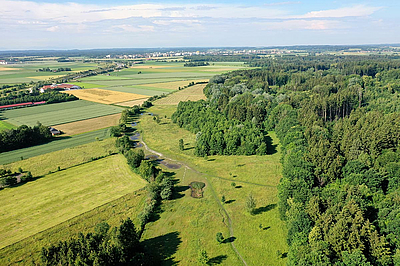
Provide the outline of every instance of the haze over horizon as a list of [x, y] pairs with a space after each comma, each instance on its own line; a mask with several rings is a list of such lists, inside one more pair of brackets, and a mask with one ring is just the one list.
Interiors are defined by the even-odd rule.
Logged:
[[400, 9], [400, 2], [393, 0], [369, 1], [254, 1], [247, 3], [240, 1], [192, 1], [188, 2], [178, 1], [149, 2], [107, 1], [76, 0], [66, 3], [59, 1], [18, 1], [0, 0], [0, 27], [2, 39], [0, 50], [37, 49], [82, 49], [138, 47], [142, 48], [159, 47], [251, 47], [297, 45], [344, 45], [400, 43], [400, 18], [397, 14]]

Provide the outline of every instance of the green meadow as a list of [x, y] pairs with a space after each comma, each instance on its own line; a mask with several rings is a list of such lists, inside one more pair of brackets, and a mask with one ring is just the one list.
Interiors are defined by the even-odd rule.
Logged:
[[0, 121], [0, 131], [7, 129], [12, 129], [17, 127], [5, 121]]
[[34, 177], [45, 175], [50, 172], [54, 172], [58, 170], [58, 166], [60, 169], [64, 169], [91, 161], [93, 158], [97, 158], [107, 156], [118, 151], [115, 146], [115, 138], [109, 138], [101, 141], [95, 141], [90, 143], [77, 146], [32, 157], [21, 161], [17, 161], [10, 164], [3, 165], [4, 169], [9, 169], [14, 172], [21, 168], [25, 171], [30, 171]]
[[[203, 79], [208, 79], [215, 75], [234, 70], [241, 69], [245, 67], [243, 63], [239, 62], [234, 63], [230, 62], [214, 63], [214, 65], [199, 67], [184, 67], [182, 62], [150, 62], [143, 64], [139, 64], [127, 69], [125, 69], [107, 74], [100, 75], [83, 78], [80, 81], [86, 84], [90, 84], [90, 87], [100, 86], [104, 89], [125, 92], [134, 93], [151, 96], [155, 95], [159, 95], [163, 93], [173, 91], [161, 87], [157, 87], [156, 83], [174, 82], [177, 81]], [[152, 86], [144, 86], [147, 84], [152, 84]]]
[[0, 113], [1, 117], [8, 122], [17, 125], [25, 125], [34, 126], [38, 122], [48, 126], [73, 122], [117, 113], [121, 112], [124, 108], [80, 100], [75, 101], [52, 104], [37, 106], [6, 110]]
[[110, 137], [109, 127], [104, 129], [102, 129], [81, 134], [70, 137], [57, 137], [52, 141], [44, 144], [11, 151], [7, 152], [0, 153], [0, 164], [7, 164], [18, 161], [22, 159], [26, 159], [44, 154], [69, 148], [93, 142], [102, 140]]
[[[195, 255], [195, 251], [200, 245], [214, 256], [222, 256], [222, 265], [241, 265], [238, 261], [230, 261], [235, 255], [230, 254], [225, 250], [216, 251], [218, 246], [214, 235], [220, 231], [227, 238], [227, 229], [226, 225], [210, 226], [212, 230], [202, 221], [202, 217], [222, 216], [217, 204], [213, 208], [211, 202], [219, 201], [223, 195], [228, 203], [222, 204], [231, 218], [234, 234], [234, 244], [248, 265], [282, 265], [286, 264], [286, 259], [278, 257], [279, 252], [283, 254], [287, 252], [286, 233], [287, 235], [285, 224], [280, 220], [277, 205], [277, 185], [281, 176], [280, 156], [277, 138], [273, 132], [269, 133], [276, 150], [273, 154], [262, 156], [210, 156], [206, 159], [197, 157], [193, 154], [194, 149], [195, 135], [179, 127], [171, 122], [170, 118], [177, 106], [158, 106], [157, 104], [148, 111], [160, 116], [162, 121], [158, 124], [149, 116], [141, 116], [138, 128], [143, 134], [143, 138], [150, 148], [162, 153], [166, 156], [185, 163], [198, 172], [188, 171], [177, 176], [181, 185], [186, 186], [193, 180], [201, 181], [205, 179], [209, 186], [205, 188], [204, 198], [200, 200], [191, 198], [187, 191], [185, 196], [175, 201], [170, 209], [161, 214], [161, 219], [149, 227], [144, 237], [153, 237], [164, 234], [166, 228], [171, 229], [168, 219], [164, 219], [164, 215], [174, 217], [176, 210], [185, 209], [191, 199], [195, 203], [188, 208], [188, 212], [181, 211], [174, 221], [178, 224], [174, 227], [182, 238], [183, 244], [177, 248], [175, 255], [177, 261], [184, 261], [183, 266], [194, 262], [191, 258]], [[253, 195], [257, 203], [255, 215], [248, 214], [245, 210], [246, 199], [249, 194]], [[178, 141], [181, 137], [185, 142], [185, 151], [179, 151]], [[186, 177], [189, 172], [193, 172], [191, 178]]]
[[[0, 67], [0, 84], [8, 84], [8, 85], [20, 83], [27, 83], [32, 81], [36, 81], [45, 80], [52, 78], [70, 74], [72, 72], [76, 72], [88, 70], [97, 68], [99, 64], [93, 63], [70, 62], [44, 61], [36, 61], [34, 62], [4, 65]], [[35, 71], [41, 68], [46, 68], [49, 67], [50, 69], [65, 68], [67, 67], [71, 68], [71, 72], [69, 71], [65, 72], [37, 72]]]
[[115, 200], [127, 194], [144, 187], [146, 183], [142, 178], [132, 172], [123, 156], [118, 154], [64, 170], [59, 171], [18, 187], [8, 188], [0, 191], [1, 210], [0, 223], [0, 249], [50, 228], [111, 201]]

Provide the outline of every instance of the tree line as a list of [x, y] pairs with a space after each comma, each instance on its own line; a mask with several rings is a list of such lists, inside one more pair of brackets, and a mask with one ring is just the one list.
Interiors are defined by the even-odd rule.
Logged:
[[52, 137], [48, 127], [43, 125], [39, 123], [38, 125], [31, 127], [24, 125], [22, 125], [15, 129], [6, 130], [0, 131], [0, 152], [4, 152], [13, 150], [27, 147], [40, 144], [50, 141]]
[[9, 94], [5, 96], [0, 98], [0, 105], [9, 105], [21, 103], [46, 101], [47, 104], [63, 102], [69, 101], [80, 100], [75, 96], [70, 94], [62, 93], [56, 91], [52, 91], [41, 93], [37, 90], [36, 90], [31, 93], [28, 91], [21, 91]]

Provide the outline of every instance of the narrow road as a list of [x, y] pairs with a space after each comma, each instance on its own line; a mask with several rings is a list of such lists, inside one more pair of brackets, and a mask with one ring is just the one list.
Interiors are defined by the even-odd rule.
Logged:
[[[227, 224], [230, 233], [230, 237], [234, 237], [234, 232], [232, 224], [232, 221], [228, 213], [222, 204], [212, 186], [207, 176], [211, 177], [215, 177], [208, 174], [202, 173], [194, 169], [185, 163], [176, 160], [163, 155], [163, 154], [154, 150], [150, 149], [146, 143], [144, 142], [142, 137], [140, 135], [140, 141], [143, 145], [145, 149], [149, 152], [157, 155], [161, 158], [162, 157], [166, 159], [170, 160], [182, 165], [183, 166], [187, 169], [189, 169], [193, 171], [198, 174], [203, 175], [206, 180], [207, 180], [208, 186], [214, 198], [218, 204], [220, 208], [225, 214], [227, 218], [228, 226]], [[244, 265], [248, 265], [242, 256], [237, 249], [233, 241], [230, 243], [233, 249]], [[249, 182], [243, 182], [245, 183], [251, 183]], [[238, 182], [242, 182], [243, 181], [236, 181]]]

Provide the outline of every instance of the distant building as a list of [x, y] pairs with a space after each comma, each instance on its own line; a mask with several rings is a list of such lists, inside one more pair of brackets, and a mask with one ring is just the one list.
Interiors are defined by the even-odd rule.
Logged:
[[0, 60], [0, 64], [7, 65], [5, 64], [9, 64], [4, 60]]
[[68, 90], [81, 89], [81, 87], [76, 85], [63, 83], [62, 84], [58, 84], [46, 85], [41, 88], [40, 87], [40, 92], [43, 93], [47, 90], [50, 89], [55, 89]]
[[62, 132], [52, 127], [49, 127], [49, 129], [51, 133], [53, 136], [56, 135], [60, 135], [61, 133]]

